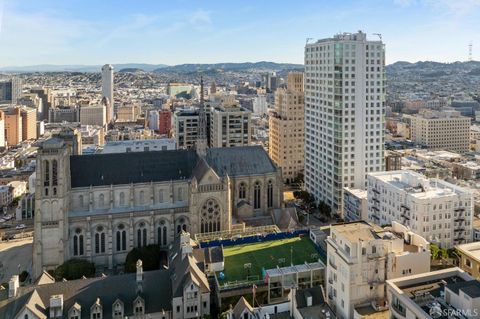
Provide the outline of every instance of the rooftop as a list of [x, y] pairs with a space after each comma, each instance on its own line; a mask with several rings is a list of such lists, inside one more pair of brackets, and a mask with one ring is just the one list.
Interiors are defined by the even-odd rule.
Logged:
[[470, 258], [475, 260], [480, 263], [480, 242], [473, 242], [471, 243], [458, 245], [455, 248], [462, 253]]

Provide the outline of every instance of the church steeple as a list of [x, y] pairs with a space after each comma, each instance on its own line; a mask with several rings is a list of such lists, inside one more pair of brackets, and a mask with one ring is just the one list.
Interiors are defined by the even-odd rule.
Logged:
[[201, 86], [200, 99], [199, 113], [198, 128], [196, 146], [196, 150], [198, 155], [202, 157], [206, 157], [207, 141], [207, 122], [204, 103], [204, 90], [203, 77], [202, 75], [200, 86]]

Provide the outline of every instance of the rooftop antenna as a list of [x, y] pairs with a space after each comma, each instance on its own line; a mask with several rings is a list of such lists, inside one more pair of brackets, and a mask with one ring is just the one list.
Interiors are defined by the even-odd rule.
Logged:
[[471, 41], [468, 46], [468, 61], [473, 61], [473, 55], [472, 53], [473, 49], [473, 45]]
[[381, 42], [382, 40], [382, 35], [379, 33], [373, 33], [373, 35], [377, 35], [379, 38]]
[[308, 44], [310, 40], [313, 40], [313, 38], [306, 38], [306, 44]]

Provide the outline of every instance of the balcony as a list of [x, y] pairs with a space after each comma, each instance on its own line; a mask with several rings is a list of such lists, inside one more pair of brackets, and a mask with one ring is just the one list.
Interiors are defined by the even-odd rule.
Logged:
[[378, 203], [380, 203], [379, 199], [378, 199], [374, 197], [373, 196], [372, 200]]
[[461, 228], [458, 228], [454, 229], [454, 232], [463, 232], [465, 230], [462, 226]]
[[410, 211], [410, 208], [403, 204], [400, 206], [400, 207], [406, 211]]
[[463, 217], [458, 217], [454, 219], [454, 222], [460, 222], [460, 223], [465, 221], [465, 218]]
[[457, 212], [461, 211], [464, 212], [465, 210], [465, 208], [461, 207], [457, 208], [455, 208], [454, 211]]
[[379, 221], [380, 219], [380, 217], [379, 216], [375, 214], [371, 214], [371, 217], [376, 220]]
[[373, 187], [372, 191], [377, 194], [380, 194], [380, 191], [374, 188]]
[[406, 214], [402, 214], [401, 217], [405, 219], [410, 220], [410, 217]]

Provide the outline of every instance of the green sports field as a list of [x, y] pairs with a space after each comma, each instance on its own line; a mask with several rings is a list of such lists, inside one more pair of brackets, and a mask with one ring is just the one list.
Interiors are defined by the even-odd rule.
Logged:
[[[309, 238], [305, 237], [304, 238], [296, 237], [294, 238], [254, 243], [235, 246], [224, 247], [224, 261], [225, 259], [224, 271], [225, 277], [223, 282], [229, 282], [249, 280], [262, 280], [262, 268], [270, 269], [278, 267], [290, 266], [292, 260], [294, 266], [306, 262], [314, 262], [319, 258], [314, 245]], [[244, 268], [245, 263], [251, 263], [250, 271]], [[278, 261], [284, 257], [284, 262]], [[312, 258], [313, 254], [317, 258]]]

